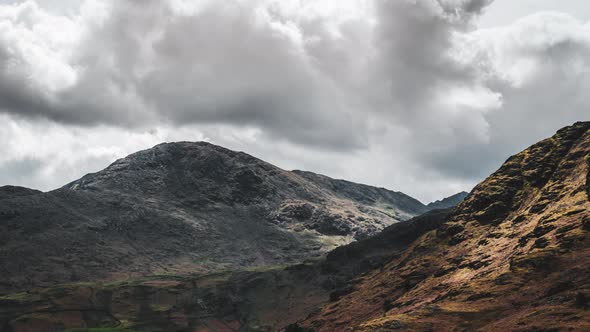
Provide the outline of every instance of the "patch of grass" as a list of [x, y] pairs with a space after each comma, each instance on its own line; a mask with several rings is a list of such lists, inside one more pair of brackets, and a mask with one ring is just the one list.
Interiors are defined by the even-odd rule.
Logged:
[[278, 271], [283, 270], [289, 266], [289, 264], [278, 264], [274, 265], [262, 265], [258, 266], [248, 267], [242, 270], [249, 272], [261, 272]]
[[[158, 281], [171, 281], [186, 282], [191, 280], [190, 276], [178, 275], [174, 275], [156, 275], [116, 280], [104, 283], [98, 284], [101, 288], [110, 289], [118, 288], [123, 287], [134, 287], [139, 286], [147, 282]], [[157, 285], [152, 285], [152, 287], [157, 287]]]
[[171, 310], [171, 306], [164, 305], [152, 304], [151, 306], [150, 304], [150, 309], [155, 312], [166, 312], [170, 310]]
[[63, 332], [136, 332], [131, 330], [118, 328], [75, 328], [73, 329], [68, 329]]
[[0, 300], [13, 301], [19, 301], [21, 302], [29, 299], [30, 298], [30, 294], [23, 292], [19, 293], [11, 294], [0, 297]]

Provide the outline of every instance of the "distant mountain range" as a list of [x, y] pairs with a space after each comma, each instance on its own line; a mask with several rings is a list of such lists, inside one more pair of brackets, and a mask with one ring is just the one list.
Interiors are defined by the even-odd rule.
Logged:
[[180, 142], [163, 144], [118, 160], [103, 171], [88, 175], [57, 190], [46, 193], [19, 187], [0, 187], [0, 291], [5, 292], [66, 282], [108, 280], [156, 274], [172, 274], [205, 273], [221, 270], [298, 262], [309, 257], [317, 257], [339, 246], [374, 235], [391, 224], [409, 219], [430, 209], [418, 201], [402, 193], [341, 180], [303, 171], [286, 171], [244, 153], [233, 151], [207, 143]]
[[[55, 192], [44, 194], [9, 187], [14, 197], [1, 199], [2, 231], [2, 273], [7, 290], [20, 280], [29, 286], [60, 281], [62, 271], [81, 273], [80, 266], [111, 279], [107, 282], [74, 282], [0, 296], [0, 326], [3, 331], [62, 331], [66, 328], [102, 327], [112, 331], [284, 331], [288, 332], [335, 331], [590, 331], [590, 122], [579, 122], [511, 157], [454, 208], [430, 210], [406, 195], [302, 172], [286, 172], [244, 154], [201, 143], [165, 144], [120, 160], [102, 172], [85, 177]], [[129, 270], [142, 274], [160, 268], [166, 275], [131, 277], [113, 272]], [[214, 263], [194, 274], [208, 256]], [[323, 255], [319, 254], [341, 243], [347, 243]], [[227, 269], [211, 273], [225, 262]], [[402, 219], [423, 213], [409, 220]]]

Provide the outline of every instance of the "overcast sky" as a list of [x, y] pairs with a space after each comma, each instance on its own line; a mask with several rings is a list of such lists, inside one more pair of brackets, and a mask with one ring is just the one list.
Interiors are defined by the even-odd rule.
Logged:
[[14, 1], [0, 0], [0, 183], [50, 190], [105, 167], [116, 159], [164, 141], [205, 140], [254, 155], [286, 169], [301, 169], [402, 191], [426, 202], [469, 189], [497, 168], [509, 156], [573, 122], [590, 119], [590, 2], [578, 0], [249, 0], [160, 0]]

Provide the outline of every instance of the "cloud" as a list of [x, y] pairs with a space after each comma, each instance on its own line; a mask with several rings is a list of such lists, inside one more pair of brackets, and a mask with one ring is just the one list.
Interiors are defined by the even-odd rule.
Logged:
[[[204, 5], [196, 12], [185, 13], [176, 11], [170, 3], [158, 1], [104, 3], [103, 9], [109, 16], [99, 21], [94, 17], [81, 16], [67, 23], [84, 32], [72, 39], [68, 54], [46, 54], [43, 59], [33, 58], [26, 48], [52, 49], [56, 45], [39, 45], [47, 36], [35, 34], [51, 17], [32, 2], [9, 8], [15, 15], [6, 27], [6, 34], [32, 35], [30, 43], [0, 59], [4, 67], [4, 86], [0, 86], [1, 106], [8, 112], [34, 117], [41, 117], [68, 124], [85, 125], [104, 124], [139, 127], [164, 121], [168, 123], [223, 123], [239, 125], [253, 125], [263, 128], [268, 135], [307, 144], [316, 144], [338, 149], [357, 148], [366, 144], [364, 120], [346, 101], [347, 97], [332, 79], [317, 69], [312, 58], [305, 52], [304, 37], [292, 21], [281, 22], [270, 3], [255, 5], [238, 1]], [[37, 17], [24, 31], [19, 31], [26, 12], [30, 12]], [[57, 73], [35, 73], [39, 68], [53, 67], [49, 61], [60, 67]], [[14, 43], [6, 39], [4, 46], [8, 49]], [[95, 2], [89, 1], [86, 6], [98, 6]], [[356, 130], [358, 135], [349, 135]]]
[[[495, 160], [501, 160], [510, 154], [552, 134], [558, 128], [589, 118], [590, 101], [584, 96], [590, 85], [590, 24], [582, 22], [567, 14], [553, 13], [540, 13], [520, 19], [509, 26], [475, 31], [468, 36], [468, 44], [464, 46], [473, 50], [474, 54], [470, 61], [479, 72], [478, 76], [484, 85], [501, 95], [503, 106], [483, 115], [490, 132], [489, 142], [466, 154], [477, 160], [484, 159], [490, 165]], [[483, 177], [484, 174], [473, 173]]]
[[[368, 121], [376, 106], [388, 111], [410, 114], [420, 106], [417, 102], [431, 94], [438, 84], [459, 79], [466, 73], [444, 54], [450, 46], [449, 37], [454, 29], [464, 28], [485, 4], [484, 0], [448, 1], [394, 2], [380, 1], [374, 4], [359, 0], [356, 9], [365, 5], [365, 16], [327, 16], [310, 1], [301, 1], [289, 8], [277, 1], [233, 1], [224, 2], [203, 2], [199, 7], [187, 8], [186, 2], [144, 1], [140, 3], [131, 1], [107, 2], [88, 1], [85, 6], [101, 9], [102, 16], [82, 10], [81, 16], [74, 19], [61, 18], [65, 30], [77, 29], [83, 31], [70, 39], [70, 52], [46, 53], [43, 58], [33, 58], [25, 49], [4, 58], [7, 84], [1, 90], [5, 110], [21, 115], [45, 117], [59, 122], [78, 125], [115, 124], [130, 127], [144, 126], [163, 121], [170, 123], [219, 123], [258, 126], [269, 136], [298, 143], [347, 150], [366, 147], [368, 138]], [[28, 46], [51, 50], [69, 45], [40, 44], [51, 37], [35, 32], [56, 20], [31, 1], [9, 9], [16, 13], [6, 28], [8, 34], [15, 31], [32, 36]], [[58, 66], [55, 73], [35, 73], [38, 69]], [[14, 62], [21, 63], [15, 75], [10, 71]], [[20, 31], [21, 21], [31, 21], [25, 31]]]
[[584, 96], [589, 87], [589, 25], [568, 15], [552, 13], [533, 15], [501, 28], [477, 29], [477, 21], [492, 0], [320, 0], [140, 1], [86, 0], [74, 13], [49, 10], [30, 0], [16, 5], [0, 5], [0, 129], [0, 136], [6, 143], [0, 146], [2, 182], [18, 183], [45, 189], [54, 188], [86, 172], [99, 170], [115, 159], [163, 141], [204, 139], [251, 153], [285, 168], [300, 168], [404, 191], [427, 201], [467, 189], [492, 171], [509, 155], [554, 132], [559, 127], [587, 117], [588, 102]]

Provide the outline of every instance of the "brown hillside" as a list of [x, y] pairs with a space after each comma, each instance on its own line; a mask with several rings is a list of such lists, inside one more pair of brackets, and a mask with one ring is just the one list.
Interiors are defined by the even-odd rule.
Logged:
[[590, 330], [590, 313], [588, 309], [590, 294], [590, 216], [589, 187], [590, 123], [578, 123], [561, 130], [553, 137], [543, 141], [512, 157], [495, 173], [479, 185], [439, 229], [428, 232], [410, 246], [403, 254], [380, 269], [369, 273], [353, 292], [326, 306], [300, 324], [321, 331], [380, 331], [399, 330], [436, 331], [543, 331]]

